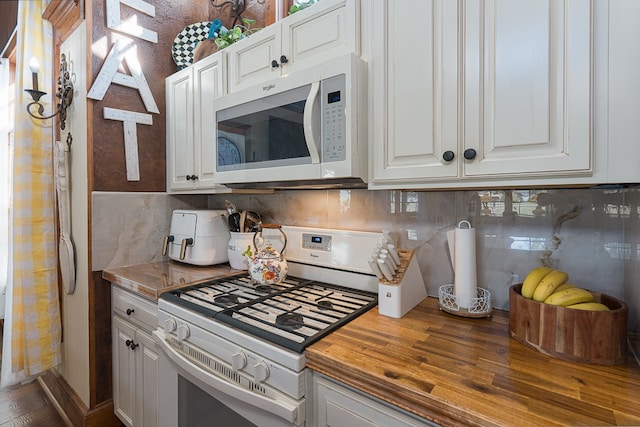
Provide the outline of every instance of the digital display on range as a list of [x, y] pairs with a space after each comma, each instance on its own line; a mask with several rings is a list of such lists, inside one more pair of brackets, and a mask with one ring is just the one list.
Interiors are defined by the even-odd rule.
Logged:
[[318, 236], [311, 236], [311, 241], [314, 243], [321, 244], [322, 242], [322, 237]]
[[341, 98], [341, 92], [339, 91], [333, 91], [335, 92], [328, 93], [328, 104], [334, 103], [336, 102], [340, 102]]

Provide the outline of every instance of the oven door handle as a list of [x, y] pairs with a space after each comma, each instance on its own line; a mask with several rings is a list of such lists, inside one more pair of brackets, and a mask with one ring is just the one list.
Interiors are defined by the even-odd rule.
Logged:
[[298, 425], [299, 408], [299, 404], [290, 404], [289, 402], [275, 401], [253, 393], [226, 381], [196, 365], [173, 348], [166, 340], [161, 332], [157, 331], [152, 332], [154, 339], [159, 345], [164, 354], [168, 357], [178, 366], [194, 377], [209, 384], [214, 388], [225, 394], [247, 403], [250, 405], [274, 414], [282, 418], [291, 423]]

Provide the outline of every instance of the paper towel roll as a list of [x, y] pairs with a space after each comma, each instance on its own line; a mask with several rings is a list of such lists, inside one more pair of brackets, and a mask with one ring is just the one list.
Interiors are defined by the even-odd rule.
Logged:
[[[469, 299], [477, 297], [477, 281], [476, 258], [476, 240], [475, 229], [472, 229], [468, 221], [461, 221], [455, 230], [454, 245], [454, 258], [453, 263], [455, 279], [454, 284], [455, 293], [459, 307], [467, 309], [469, 306]], [[460, 228], [463, 223], [469, 224], [469, 228]]]

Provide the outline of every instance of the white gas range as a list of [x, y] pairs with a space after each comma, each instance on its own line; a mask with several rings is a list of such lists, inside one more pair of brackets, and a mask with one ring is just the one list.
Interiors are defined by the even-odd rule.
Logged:
[[[160, 425], [173, 426], [214, 425], [253, 426], [304, 426], [308, 420], [306, 414], [309, 381], [304, 348], [377, 305], [377, 280], [367, 261], [371, 253], [383, 240], [383, 233], [289, 227], [282, 227], [288, 241], [285, 256], [289, 265], [289, 275], [284, 281], [270, 285], [256, 285], [246, 273], [214, 280], [162, 294], [159, 300], [159, 329], [153, 334], [161, 349], [159, 363]], [[279, 233], [266, 238], [278, 240]]]

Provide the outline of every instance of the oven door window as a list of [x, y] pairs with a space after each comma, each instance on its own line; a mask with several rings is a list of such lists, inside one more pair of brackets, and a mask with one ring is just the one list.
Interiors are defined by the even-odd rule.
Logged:
[[217, 146], [218, 152], [217, 171], [262, 169], [272, 167], [311, 164], [312, 160], [305, 136], [304, 125], [304, 112], [311, 85], [301, 87], [222, 110], [217, 113]]
[[178, 375], [178, 427], [199, 427], [222, 426], [245, 427], [256, 427], [256, 425], [247, 420], [201, 389], [180, 375]]

